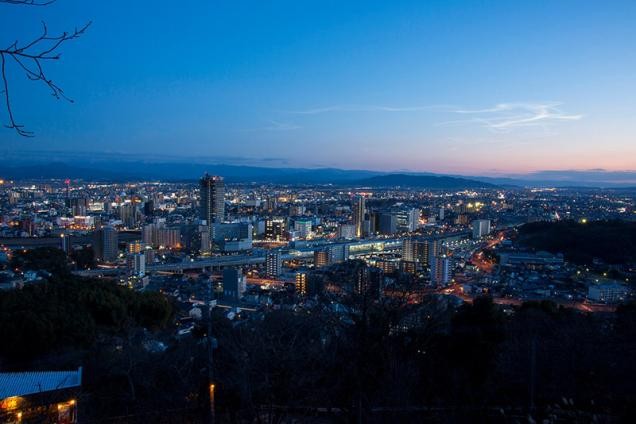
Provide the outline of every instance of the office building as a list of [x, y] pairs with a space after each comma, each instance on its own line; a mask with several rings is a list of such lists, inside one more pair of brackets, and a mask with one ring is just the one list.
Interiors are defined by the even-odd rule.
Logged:
[[364, 231], [365, 211], [365, 198], [362, 196], [358, 196], [354, 199], [353, 206], [353, 224], [355, 227], [355, 235], [358, 239], [365, 235]]
[[252, 241], [253, 227], [252, 223], [242, 222], [237, 222], [235, 223], [217, 223], [213, 224], [212, 235], [213, 241], [216, 243], [220, 243], [229, 240], [245, 240]]
[[491, 230], [491, 225], [490, 220], [486, 219], [481, 219], [472, 221], [472, 233], [473, 239], [478, 239], [485, 236], [489, 234]]
[[219, 176], [211, 176], [206, 173], [204, 177], [200, 181], [200, 219], [205, 220], [207, 225], [211, 228], [212, 224], [223, 222], [225, 215], [225, 191], [223, 178]]

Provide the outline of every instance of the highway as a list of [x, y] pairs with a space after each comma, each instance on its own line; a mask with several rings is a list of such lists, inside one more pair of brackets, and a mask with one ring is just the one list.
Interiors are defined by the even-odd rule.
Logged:
[[[375, 252], [393, 252], [402, 250], [402, 241], [409, 237], [399, 237], [397, 238], [378, 238], [353, 241], [319, 244], [299, 247], [294, 249], [282, 248], [271, 250], [281, 252], [282, 260], [313, 258], [314, 251], [332, 246], [344, 245], [349, 247], [350, 257]], [[258, 255], [239, 255], [217, 256], [200, 259], [174, 263], [156, 264], [146, 266], [146, 272], [168, 272], [198, 269], [261, 264], [265, 263], [265, 254]], [[110, 275], [116, 275], [121, 272], [125, 272], [126, 268], [101, 268], [92, 270], [74, 271], [76, 275], [87, 277], [96, 277]], [[449, 237], [461, 235], [465, 233], [452, 233], [444, 236]]]
[[[363, 240], [348, 242], [332, 243], [302, 247], [294, 249], [282, 248], [271, 250], [281, 252], [282, 260], [287, 260], [309, 258], [313, 258], [314, 251], [330, 246], [339, 245], [348, 245], [352, 255], [364, 254], [373, 251], [396, 251], [401, 249], [403, 238], [395, 238], [391, 239], [379, 239]], [[259, 255], [238, 255], [218, 256], [182, 262], [149, 265], [145, 268], [147, 272], [161, 272], [182, 271], [195, 269], [214, 268], [229, 266], [256, 265], [265, 263], [266, 258], [264, 254]], [[114, 275], [126, 270], [123, 268], [101, 268], [92, 270], [75, 271], [75, 274], [87, 277], [95, 277], [109, 275]]]

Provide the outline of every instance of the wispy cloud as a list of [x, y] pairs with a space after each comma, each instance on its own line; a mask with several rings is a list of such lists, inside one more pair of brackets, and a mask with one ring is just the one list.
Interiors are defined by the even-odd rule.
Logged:
[[302, 128], [302, 127], [296, 124], [289, 122], [284, 122], [280, 121], [270, 120], [267, 125], [257, 128], [244, 129], [243, 131], [289, 131], [296, 130]]
[[552, 125], [558, 122], [569, 121], [577, 121], [582, 119], [583, 115], [577, 114], [569, 114], [562, 111], [560, 107], [561, 103], [554, 102], [546, 103], [502, 103], [490, 108], [478, 109], [456, 109], [452, 111], [457, 114], [468, 115], [472, 115], [473, 117], [466, 119], [453, 120], [440, 123], [439, 125], [459, 125], [474, 124], [482, 126], [496, 132], [505, 132], [522, 127], [541, 127], [546, 130]]
[[302, 110], [287, 110], [286, 113], [302, 115], [312, 115], [336, 112], [414, 112], [432, 110], [439, 108], [439, 106], [412, 106], [400, 107], [376, 105], [332, 105], [330, 106], [320, 107]]

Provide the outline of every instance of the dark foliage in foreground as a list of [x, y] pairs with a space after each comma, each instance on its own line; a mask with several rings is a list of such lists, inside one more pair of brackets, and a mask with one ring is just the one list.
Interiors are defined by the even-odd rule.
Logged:
[[586, 223], [580, 223], [571, 221], [545, 222], [538, 222], [526, 224], [520, 227], [519, 234], [521, 243], [537, 250], [544, 250], [554, 253], [564, 253], [567, 260], [580, 264], [587, 264], [592, 262], [593, 258], [599, 258], [609, 264], [622, 264], [636, 262], [636, 222], [622, 221], [594, 221]]
[[324, 418], [341, 422], [383, 422], [393, 419], [411, 422], [457, 422], [526, 420], [530, 414], [535, 418], [568, 422], [591, 421], [594, 414], [602, 422], [626, 419], [634, 414], [636, 366], [633, 359], [636, 351], [636, 305], [624, 306], [613, 316], [592, 316], [561, 308], [549, 302], [528, 303], [508, 317], [486, 297], [451, 314], [435, 313], [436, 307], [425, 312], [420, 325], [407, 331], [396, 331], [390, 310], [373, 306], [352, 325], [342, 325], [337, 321], [328, 322], [313, 315], [281, 311], [268, 314], [264, 320], [232, 324], [220, 319], [216, 324], [219, 347], [216, 357], [216, 370], [219, 381], [218, 411], [224, 420], [286, 422], [292, 418], [306, 420]]
[[99, 332], [116, 333], [128, 327], [140, 326], [149, 328], [165, 326], [171, 314], [171, 308], [164, 296], [158, 293], [137, 293], [109, 282], [82, 279], [66, 275], [62, 276], [56, 275], [48, 281], [27, 285], [22, 290], [0, 292], [0, 332], [3, 341], [0, 345], [0, 355], [6, 358], [22, 360], [35, 357], [59, 349], [80, 347], [85, 349], [94, 343]]
[[[230, 322], [222, 311], [215, 310], [211, 327], [219, 345], [214, 352], [217, 422], [477, 422], [526, 422], [531, 415], [535, 421], [560, 422], [629, 422], [636, 412], [636, 304], [622, 305], [614, 314], [584, 314], [546, 302], [529, 302], [507, 314], [487, 297], [455, 308], [449, 296], [429, 296], [417, 304], [395, 287], [380, 299], [375, 285], [361, 292], [343, 271], [344, 290], [335, 295], [322, 294], [321, 302], [308, 302], [303, 309], [270, 311]], [[28, 285], [22, 289], [0, 293], [0, 365], [5, 369], [63, 369], [84, 366], [82, 417], [86, 422], [199, 422], [207, 415], [208, 354], [205, 322], [189, 336], [174, 338], [175, 328], [160, 329], [170, 321], [170, 306], [161, 294], [137, 293], [111, 283], [76, 278], [62, 270], [47, 281]], [[37, 265], [47, 265], [47, 256], [39, 254], [27, 258]], [[360, 271], [359, 263], [349, 263], [351, 273]]]

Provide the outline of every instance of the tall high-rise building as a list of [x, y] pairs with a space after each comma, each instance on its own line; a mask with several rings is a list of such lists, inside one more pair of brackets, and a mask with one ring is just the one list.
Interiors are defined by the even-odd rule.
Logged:
[[225, 299], [237, 301], [241, 298], [246, 289], [246, 279], [243, 275], [241, 269], [229, 268], [225, 268], [223, 271], [223, 294]]
[[404, 239], [402, 243], [402, 259], [405, 261], [411, 261], [409, 262], [415, 261], [415, 248], [417, 241], [414, 239]]
[[379, 218], [379, 231], [380, 233], [389, 235], [397, 232], [397, 215], [392, 213], [382, 213]]
[[452, 257], [442, 255], [434, 258], [431, 262], [430, 268], [431, 282], [436, 285], [447, 285], [451, 281], [452, 275], [452, 265], [453, 267]]
[[171, 227], [169, 228], [157, 228], [155, 231], [155, 238], [154, 243], [156, 246], [168, 248], [181, 248], [181, 232], [179, 227]]
[[152, 216], [154, 213], [154, 202], [152, 199], [145, 201], [143, 208], [143, 212], [145, 216]]
[[353, 208], [353, 223], [355, 227], [355, 233], [356, 237], [361, 238], [364, 234], [365, 208], [365, 198], [362, 196], [358, 196], [354, 199]]
[[166, 248], [182, 248], [181, 239], [181, 227], [166, 227], [164, 221], [159, 221], [154, 223], [143, 226], [142, 231], [142, 242], [147, 245]]
[[314, 251], [314, 264], [315, 268], [320, 268], [329, 265], [329, 251], [326, 249], [320, 249]]
[[218, 223], [213, 225], [212, 232], [212, 240], [217, 243], [219, 243], [225, 240], [252, 240], [253, 226], [250, 222], [236, 222], [234, 223]]
[[268, 197], [265, 202], [264, 205], [264, 209], [269, 211], [273, 211], [277, 209], [278, 205], [277, 198], [275, 197]]
[[89, 200], [85, 198], [72, 198], [68, 199], [70, 204], [71, 212], [73, 216], [86, 216], [89, 204]]
[[397, 231], [402, 232], [413, 232], [418, 229], [419, 224], [420, 210], [416, 208], [407, 208], [399, 210], [395, 213], [396, 215], [396, 226]]
[[224, 181], [222, 177], [218, 176], [211, 176], [206, 173], [204, 177], [200, 181], [200, 219], [205, 220], [207, 225], [212, 229], [212, 224], [222, 222], [224, 221], [225, 211], [225, 196]]
[[139, 215], [138, 211], [134, 203], [125, 203], [119, 206], [119, 214], [120, 218], [125, 226], [129, 228], [133, 228], [136, 226]]
[[137, 254], [142, 252], [145, 248], [145, 244], [140, 240], [136, 240], [128, 243], [127, 242], [126, 249], [129, 254]]
[[440, 240], [436, 239], [430, 239], [426, 241], [427, 245], [427, 253], [428, 265], [432, 265], [433, 260], [438, 256], [442, 249], [442, 243]]
[[211, 241], [209, 227], [206, 225], [201, 225], [196, 223], [194, 224], [185, 224], [180, 227], [181, 239], [181, 245], [187, 252], [196, 253], [202, 253], [209, 252], [211, 247]]
[[425, 240], [413, 238], [403, 240], [402, 257], [404, 261], [420, 263], [424, 265], [429, 265], [429, 249], [432, 242], [433, 244], [433, 240]]
[[295, 276], [295, 289], [297, 294], [301, 296], [305, 296], [307, 293], [307, 280], [308, 276], [306, 272], [297, 272]]
[[340, 224], [338, 228], [338, 237], [341, 238], [347, 239], [351, 239], [355, 238], [356, 230], [356, 229], [355, 225], [351, 224]]
[[481, 219], [472, 221], [472, 233], [473, 239], [478, 239], [490, 233], [491, 229], [490, 220], [486, 219]]
[[61, 233], [60, 236], [61, 246], [61, 250], [65, 252], [68, 256], [71, 252], [72, 248], [71, 235], [69, 234]]
[[272, 251], [266, 254], [266, 272], [267, 276], [272, 277], [278, 277], [282, 272], [282, 260], [281, 255], [279, 251]]
[[129, 270], [132, 275], [141, 277], [145, 275], [146, 258], [144, 253], [136, 253], [130, 254], [127, 258], [127, 262]]
[[312, 220], [305, 218], [299, 218], [294, 221], [294, 230], [297, 231], [300, 238], [305, 239], [311, 234], [312, 228]]
[[119, 253], [118, 246], [118, 233], [115, 228], [107, 226], [99, 230], [94, 233], [94, 241], [93, 239], [95, 257], [105, 262], [114, 262], [117, 258]]
[[325, 249], [328, 254], [328, 263], [331, 264], [343, 262], [349, 259], [349, 254], [350, 246], [346, 244], [334, 244], [328, 245]]
[[269, 240], [282, 241], [285, 229], [285, 220], [281, 218], [273, 218], [266, 220], [265, 226], [265, 238]]
[[366, 266], [357, 269], [355, 272], [355, 276], [353, 289], [355, 294], [362, 295], [371, 299], [376, 299], [380, 296], [381, 288], [381, 281], [383, 277], [383, 271], [379, 268], [370, 268]]
[[364, 294], [368, 290], [369, 282], [369, 268], [365, 266], [356, 270], [354, 285], [354, 290], [356, 294]]

